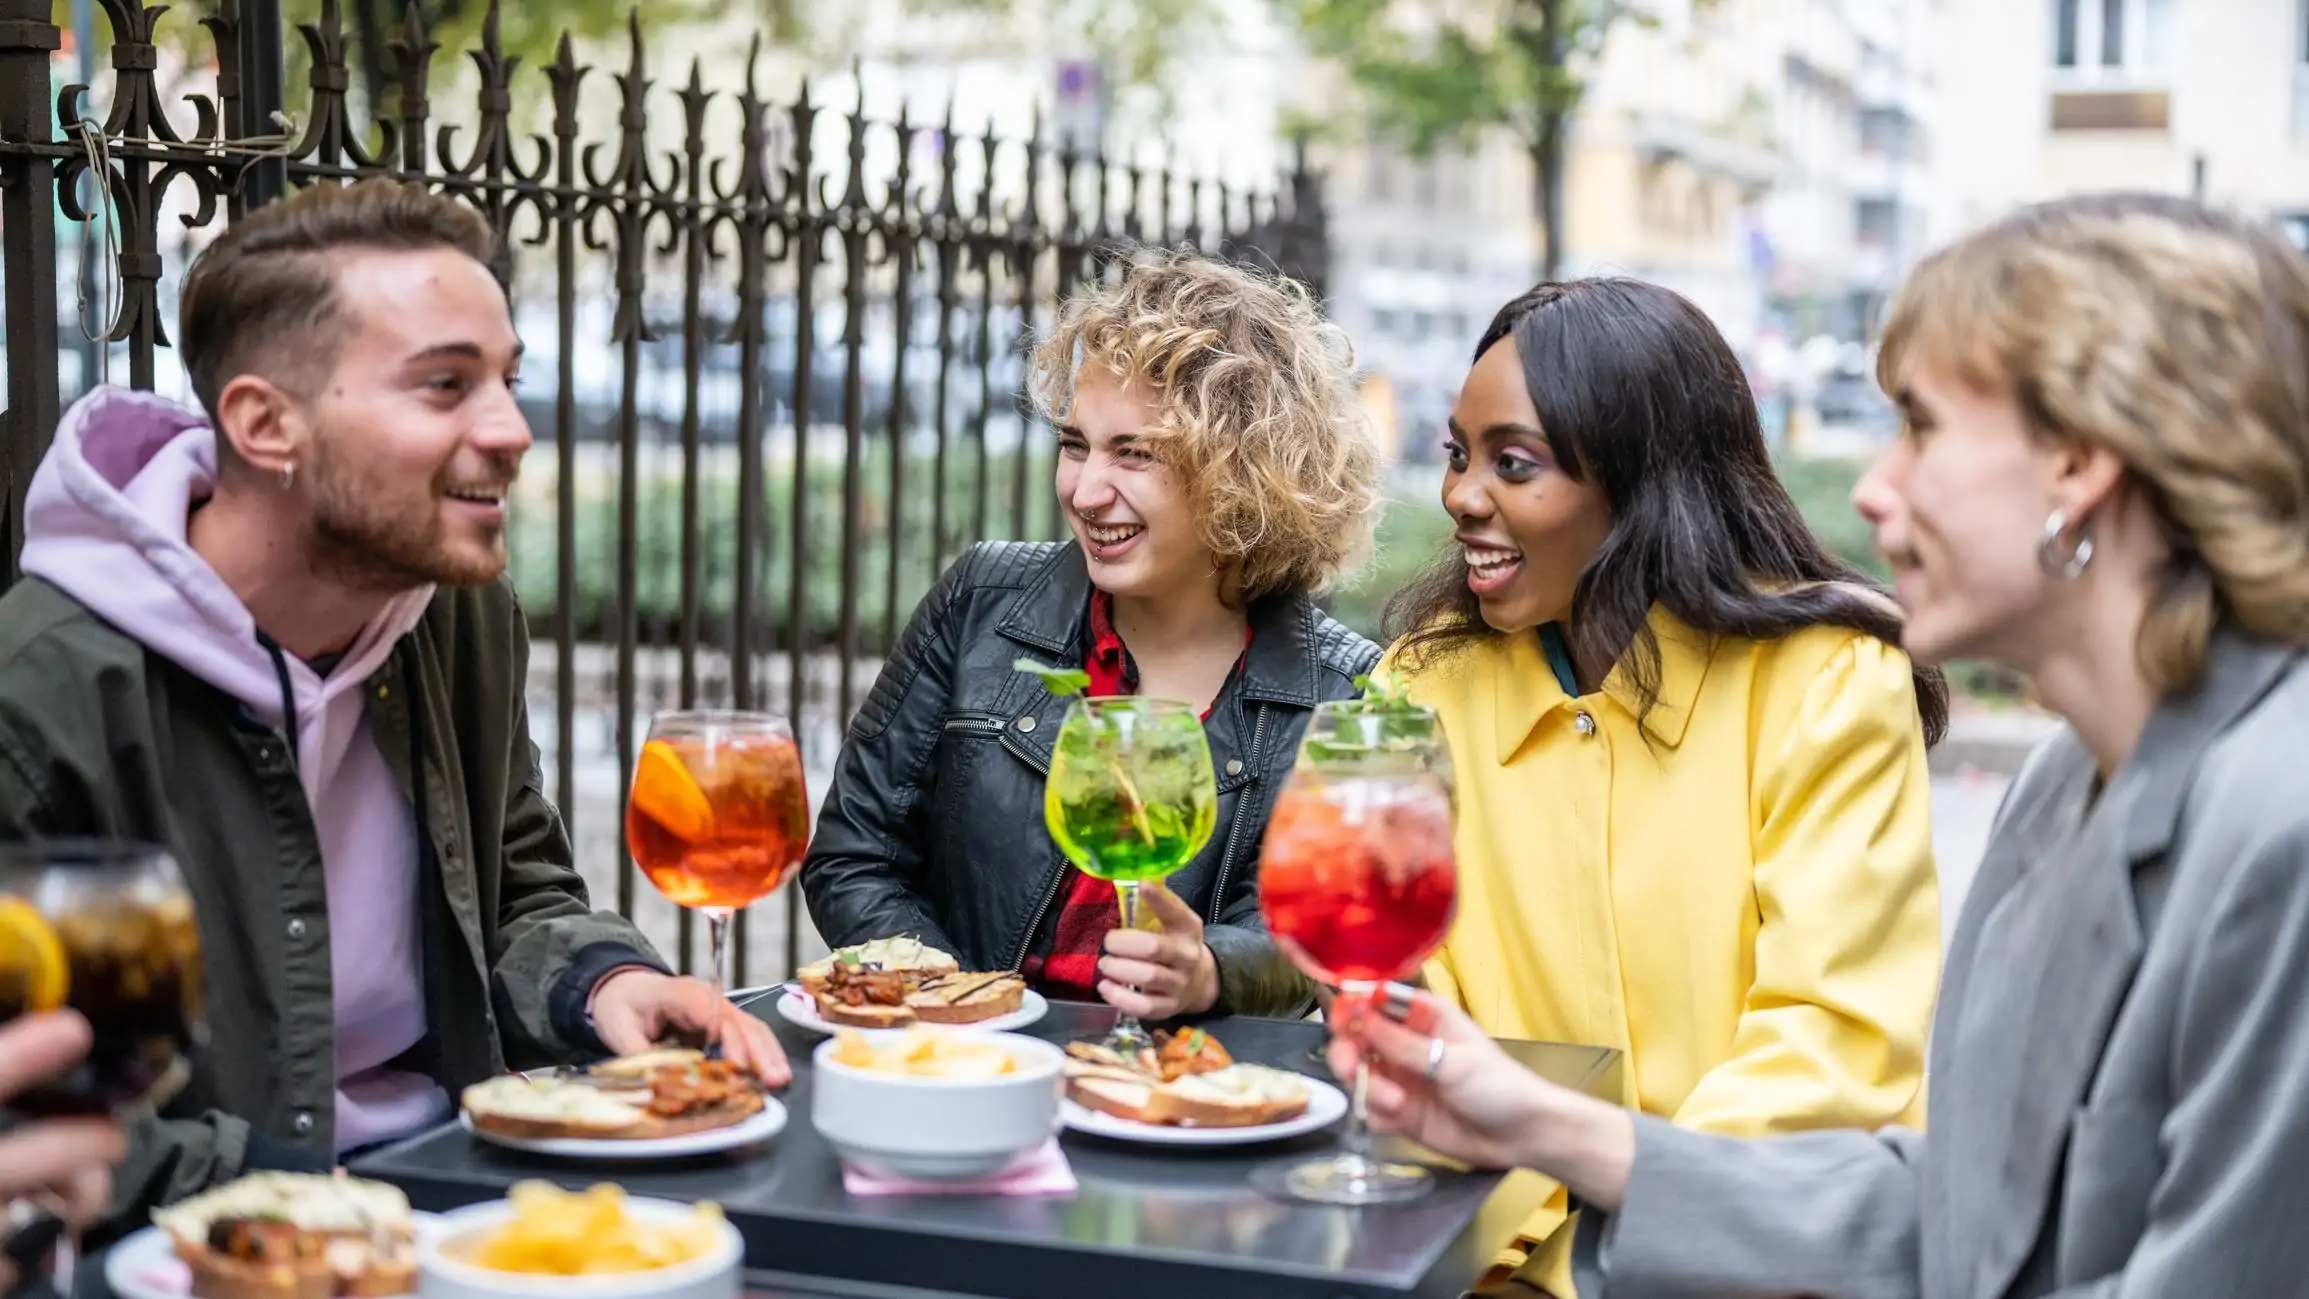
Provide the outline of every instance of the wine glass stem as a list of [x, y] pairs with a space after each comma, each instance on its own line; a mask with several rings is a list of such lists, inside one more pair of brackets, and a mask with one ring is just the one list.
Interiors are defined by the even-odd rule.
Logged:
[[[1139, 897], [1139, 885], [1133, 881], [1120, 881], [1115, 884], [1120, 912], [1121, 927], [1126, 931], [1136, 929]], [[1135, 1035], [1143, 1031], [1136, 1015], [1121, 1013], [1118, 1018], [1116, 1029], [1118, 1034]]]
[[1368, 1055], [1358, 1057], [1350, 1102], [1348, 1121], [1341, 1133], [1339, 1157], [1341, 1162], [1363, 1167], [1369, 1166], [1372, 1143], [1367, 1118], [1367, 1098], [1370, 1069]]
[[729, 991], [730, 970], [729, 933], [733, 911], [727, 907], [704, 907], [699, 909], [708, 920], [710, 941], [713, 985], [716, 991], [725, 994]]
[[1358, 1061], [1352, 1096], [1349, 1122], [1342, 1133], [1341, 1152], [1344, 1157], [1361, 1162], [1368, 1162], [1371, 1151], [1371, 1139], [1367, 1118], [1367, 1093], [1370, 1071], [1368, 1059]]
[[78, 1270], [80, 1262], [79, 1231], [75, 1228], [67, 1231], [57, 1244], [53, 1269], [54, 1282], [59, 1295], [70, 1297], [78, 1291]]

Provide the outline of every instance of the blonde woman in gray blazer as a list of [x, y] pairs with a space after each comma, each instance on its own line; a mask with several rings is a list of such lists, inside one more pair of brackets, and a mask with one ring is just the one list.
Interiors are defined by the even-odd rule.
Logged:
[[2309, 1294], [2309, 666], [2309, 264], [2273, 233], [2170, 197], [2096, 195], [2022, 211], [1934, 255], [1906, 283], [1886, 321], [1878, 376], [1905, 413], [1903, 433], [1856, 490], [1907, 615], [1906, 647], [1920, 662], [1982, 657], [2018, 668], [2068, 724], [2015, 781], [1951, 942], [1931, 1048], [1927, 1133], [1828, 1132], [1748, 1141], [1698, 1134], [1553, 1088], [1518, 1069], [1462, 1017], [1421, 995], [1348, 1020], [1331, 1051], [1343, 1074], [1365, 1052], [1378, 1063], [1369, 1098], [1376, 1122], [1471, 1163], [1535, 1168], [1566, 1183], [1581, 1211], [1578, 1282], [1580, 1299], [1787, 1296], [1857, 1299], [2270, 1297]]

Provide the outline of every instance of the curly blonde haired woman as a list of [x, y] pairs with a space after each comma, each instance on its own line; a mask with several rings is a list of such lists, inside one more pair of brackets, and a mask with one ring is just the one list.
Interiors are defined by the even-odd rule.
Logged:
[[[1257, 915], [1256, 866], [1268, 810], [1315, 704], [1352, 696], [1380, 651], [1322, 614], [1310, 597], [1345, 575], [1367, 549], [1378, 499], [1376, 442], [1354, 391], [1346, 346], [1297, 287], [1191, 254], [1147, 254], [1071, 300], [1032, 356], [1032, 390], [1058, 430], [1056, 490], [1070, 543], [983, 543], [963, 555], [920, 606], [848, 734], [801, 879], [815, 925], [836, 946], [907, 934], [957, 956], [966, 970], [1020, 969], [1042, 991], [1155, 1019], [1218, 1013], [1294, 1016], [1313, 1005], [1313, 988], [1276, 950]], [[1113, 887], [1072, 870], [1051, 843], [1042, 816], [1043, 780], [1065, 705], [1011, 665], [1022, 656], [1082, 666], [1096, 695], [1140, 693], [1185, 700], [1202, 710], [1219, 779], [1218, 826], [1205, 851], [1148, 897], [1162, 932], [1120, 931]]]
[[2020, 669], [2068, 726], [2032, 759], [2008, 795], [1951, 944], [1932, 1043], [1929, 1132], [1824, 1132], [1753, 1141], [1697, 1133], [1555, 1090], [1516, 1069], [1463, 1017], [1430, 998], [1411, 1003], [1415, 1029], [1375, 1016], [1333, 1045], [1339, 1067], [1367, 1050], [1383, 1063], [1370, 1100], [1380, 1120], [1460, 1158], [1548, 1171], [1584, 1202], [1578, 1287], [1583, 1299], [1665, 1296], [1993, 1299], [2300, 1294], [2309, 1256], [2299, 1212], [2309, 1194], [2309, 983], [2309, 666], [2309, 265], [2273, 232], [2170, 197], [2096, 195], [2022, 211], [1926, 260], [1900, 294], [1887, 323], [1878, 373], [1904, 413], [1904, 431], [1855, 494], [1896, 577], [1908, 648], [1923, 661], [1983, 657]]

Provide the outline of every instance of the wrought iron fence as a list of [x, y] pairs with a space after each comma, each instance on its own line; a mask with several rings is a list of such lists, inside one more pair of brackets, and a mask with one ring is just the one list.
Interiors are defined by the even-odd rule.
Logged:
[[[526, 405], [541, 443], [515, 502], [515, 577], [551, 660], [533, 669], [536, 724], [587, 874], [671, 936], [685, 968], [693, 955], [689, 919], [637, 887], [619, 830], [638, 726], [651, 705], [725, 704], [786, 710], [821, 774], [876, 661], [939, 569], [971, 539], [1054, 534], [1055, 510], [1041, 474], [1052, 452], [1023, 396], [1021, 346], [1055, 301], [1134, 244], [1189, 245], [1267, 265], [1320, 288], [1326, 247], [1321, 205], [1302, 151], [1274, 189], [1257, 192], [1047, 139], [1040, 124], [1022, 141], [899, 112], [893, 122], [827, 103], [807, 82], [791, 103], [774, 104], [757, 90], [758, 40], [736, 92], [708, 90], [697, 62], [676, 91], [658, 88], [637, 19], [622, 71], [581, 65], [566, 37], [550, 65], [526, 71], [499, 46], [495, 1], [472, 61], [478, 96], [462, 122], [435, 122], [431, 95], [442, 59], [412, 10], [388, 48], [395, 112], [359, 130], [338, 0], [299, 29], [309, 61], [303, 103], [281, 132], [276, 8], [226, 0], [205, 20], [215, 67], [213, 93], [190, 96], [191, 130], [182, 128], [160, 91], [162, 5], [100, 0], [112, 37], [109, 109], [103, 122], [83, 121], [84, 87], [50, 98], [51, 0], [0, 0], [0, 234], [5, 236], [6, 410], [0, 421], [4, 580], [15, 574], [26, 485], [62, 411], [59, 217], [93, 226], [119, 305], [98, 331], [101, 364], [119, 355], [132, 386], [155, 387], [181, 265], [214, 229], [289, 186], [393, 174], [470, 201], [501, 237], [497, 271], [549, 392]], [[586, 139], [584, 103], [614, 90], [615, 137]], [[795, 894], [783, 898], [785, 968], [799, 958]], [[545, 132], [524, 132], [520, 120], [550, 104]], [[749, 947], [742, 916], [735, 960], [742, 981]]]

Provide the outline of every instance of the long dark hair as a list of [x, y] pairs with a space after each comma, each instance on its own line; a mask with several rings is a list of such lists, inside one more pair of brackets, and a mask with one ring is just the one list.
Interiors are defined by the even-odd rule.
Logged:
[[[1502, 339], [1512, 338], [1547, 442], [1563, 473], [1601, 488], [1614, 519], [1610, 533], [1577, 579], [1568, 634], [1580, 660], [1621, 664], [1646, 713], [1659, 696], [1659, 651], [1649, 618], [1655, 605], [1702, 634], [1770, 641], [1819, 624], [1847, 627], [1897, 646], [1904, 620], [1881, 586], [1828, 553], [1811, 532], [1773, 468], [1750, 388], [1734, 353], [1710, 321], [1689, 300], [1665, 288], [1626, 278], [1592, 278], [1537, 286], [1500, 309], [1474, 350], [1477, 359]], [[1412, 667], [1490, 635], [1456, 545], [1388, 602], [1386, 625]], [[1916, 668], [1915, 693], [1927, 744], [1936, 744], [1947, 730], [1946, 680], [1936, 668]]]

